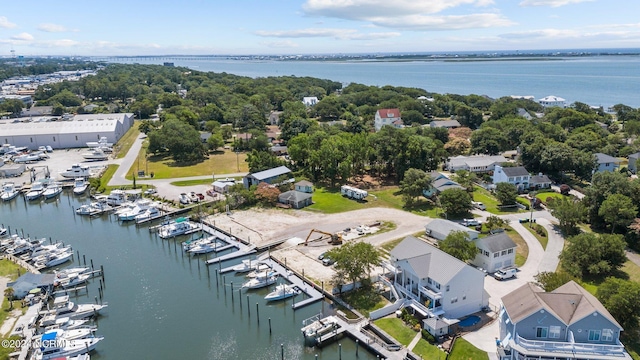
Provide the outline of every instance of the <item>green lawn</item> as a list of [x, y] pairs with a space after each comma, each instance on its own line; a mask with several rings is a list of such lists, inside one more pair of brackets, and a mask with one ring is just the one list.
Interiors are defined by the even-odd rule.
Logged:
[[463, 338], [459, 337], [456, 340], [453, 348], [450, 353], [449, 360], [476, 360], [489, 359], [488, 354], [485, 352], [477, 348], [471, 344]]
[[374, 324], [379, 327], [388, 334], [394, 338], [400, 343], [406, 347], [413, 339], [417, 333], [413, 330], [404, 324], [402, 320], [398, 318], [383, 318], [374, 321]]
[[116, 159], [123, 158], [127, 153], [135, 141], [139, 137], [140, 133], [139, 128], [139, 122], [135, 120], [133, 125], [117, 143], [114, 149]]
[[510, 238], [517, 244], [516, 253], [515, 265], [520, 266], [524, 265], [528, 256], [528, 246], [525, 240], [516, 231], [507, 226], [506, 231]]
[[545, 250], [547, 246], [548, 242], [548, 235], [547, 231], [543, 226], [542, 229], [544, 230], [545, 236], [542, 236], [537, 233], [531, 226], [530, 228], [531, 223], [522, 225], [527, 229], [527, 230], [533, 234]]
[[424, 359], [445, 360], [447, 357], [447, 353], [437, 348], [437, 346], [429, 344], [426, 340], [420, 339], [419, 341], [413, 349], [412, 352], [420, 356]]
[[546, 193], [542, 193], [536, 194], [536, 198], [541, 199], [539, 200], [545, 203], [547, 202], [547, 198], [559, 199], [564, 197], [565, 196], [561, 194], [556, 192], [544, 192]]
[[370, 312], [384, 307], [388, 302], [386, 299], [377, 293], [371, 288], [360, 288], [354, 291], [350, 291], [342, 295], [343, 300], [354, 308], [363, 315], [368, 318]]
[[[209, 185], [215, 180], [211, 180], [214, 178], [211, 178], [207, 179], [191, 180], [175, 181], [170, 183], [171, 185], [178, 186], [183, 186], [204, 185]], [[237, 181], [240, 178], [236, 178]]]
[[526, 212], [517, 208], [513, 208], [509, 210], [503, 210], [498, 207], [499, 203], [497, 199], [488, 191], [474, 184], [474, 190], [472, 194], [473, 198], [473, 201], [481, 202], [488, 208], [485, 210], [493, 214], [509, 214], [521, 212]]
[[18, 278], [18, 271], [21, 275], [25, 273], [25, 269], [16, 264], [9, 260], [3, 260], [0, 260], [0, 276], [10, 278], [12, 282]]

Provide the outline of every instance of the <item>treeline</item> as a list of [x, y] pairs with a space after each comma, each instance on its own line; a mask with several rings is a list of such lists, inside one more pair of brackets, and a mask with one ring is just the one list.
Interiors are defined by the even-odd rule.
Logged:
[[11, 59], [0, 59], [0, 81], [19, 76], [29, 76], [53, 73], [59, 71], [71, 71], [87, 69], [96, 69], [101, 65], [95, 62], [81, 61], [59, 58], [36, 58], [20, 59], [15, 58]]

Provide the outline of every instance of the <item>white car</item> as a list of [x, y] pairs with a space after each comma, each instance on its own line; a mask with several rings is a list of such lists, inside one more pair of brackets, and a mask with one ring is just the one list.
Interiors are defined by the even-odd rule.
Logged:
[[477, 226], [481, 224], [480, 221], [479, 221], [475, 219], [463, 219], [463, 220], [462, 224], [465, 226]]
[[190, 200], [187, 194], [185, 193], [181, 193], [179, 197], [179, 200], [181, 204], [185, 205], [190, 204]]
[[481, 202], [472, 202], [472, 205], [476, 208], [480, 210], [486, 210], [486, 205], [485, 205]]
[[157, 190], [153, 188], [150, 188], [144, 191], [145, 196], [146, 195], [150, 195], [158, 193], [157, 192]]

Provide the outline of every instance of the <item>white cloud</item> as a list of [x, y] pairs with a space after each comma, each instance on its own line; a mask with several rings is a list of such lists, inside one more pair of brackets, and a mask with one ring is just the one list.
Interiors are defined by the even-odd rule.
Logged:
[[365, 20], [371, 17], [387, 16], [392, 17], [401, 15], [422, 14], [431, 14], [438, 13], [444, 10], [464, 5], [486, 6], [494, 4], [494, 0], [422, 0], [418, 1], [412, 0], [309, 0], [302, 6], [306, 14], [332, 17], [355, 20]]
[[452, 30], [480, 28], [501, 27], [515, 25], [515, 23], [497, 14], [487, 13], [482, 14], [439, 16], [412, 15], [392, 18], [383, 17], [369, 19], [372, 23], [378, 26], [420, 31], [439, 30]]
[[310, 28], [306, 29], [291, 30], [275, 31], [271, 31], [261, 30], [256, 32], [256, 35], [264, 37], [291, 38], [302, 38], [325, 37], [346, 40], [364, 40], [381, 39], [400, 36], [400, 34], [396, 32], [361, 33], [354, 29], [327, 29]]
[[25, 32], [19, 34], [11, 36], [12, 41], [13, 40], [22, 41], [31, 41], [35, 38], [30, 34]]
[[260, 44], [266, 47], [271, 48], [298, 48], [299, 44], [289, 40], [285, 40], [283, 41], [265, 42], [261, 42]]
[[38, 26], [38, 30], [46, 32], [64, 32], [69, 31], [62, 25], [50, 23], [43, 23]]
[[594, 1], [595, 0], [524, 0], [518, 5], [523, 6], [542, 6], [559, 7], [571, 4], [575, 4]]
[[5, 16], [0, 16], [0, 28], [15, 28], [17, 25], [15, 23], [11, 23]]

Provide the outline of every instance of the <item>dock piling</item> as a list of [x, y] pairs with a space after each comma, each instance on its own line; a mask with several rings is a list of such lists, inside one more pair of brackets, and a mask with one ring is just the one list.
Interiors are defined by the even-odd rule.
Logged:
[[93, 259], [90, 259], [91, 269], [93, 272], [94, 270], [94, 268]]
[[248, 316], [250, 317], [250, 308], [249, 299], [249, 295], [246, 295], [247, 305]]
[[83, 262], [86, 267], [86, 256], [87, 255], [83, 254]]
[[284, 346], [281, 342], [280, 346], [281, 344], [281, 360], [284, 360]]
[[269, 328], [269, 333], [272, 334], [271, 322], [271, 318], [269, 316], [268, 320]]
[[225, 296], [226, 298], [226, 282], [224, 274], [223, 276], [223, 287]]
[[260, 304], [256, 303], [256, 315], [258, 326], [259, 324], [259, 305]]
[[341, 348], [341, 343], [339, 343], [339, 360], [343, 359], [342, 358], [341, 356], [341, 352], [342, 346]]
[[230, 282], [231, 292], [232, 300], [232, 304], [234, 301], [234, 297], [233, 286], [233, 282]]
[[101, 272], [101, 276], [104, 283], [104, 272], [103, 265], [100, 265]]
[[215, 273], [216, 283], [216, 287], [218, 287], [218, 273], [219, 273], [217, 269], [216, 270], [216, 275]]
[[358, 357], [359, 341], [358, 339], [355, 340], [356, 344], [356, 357]]

